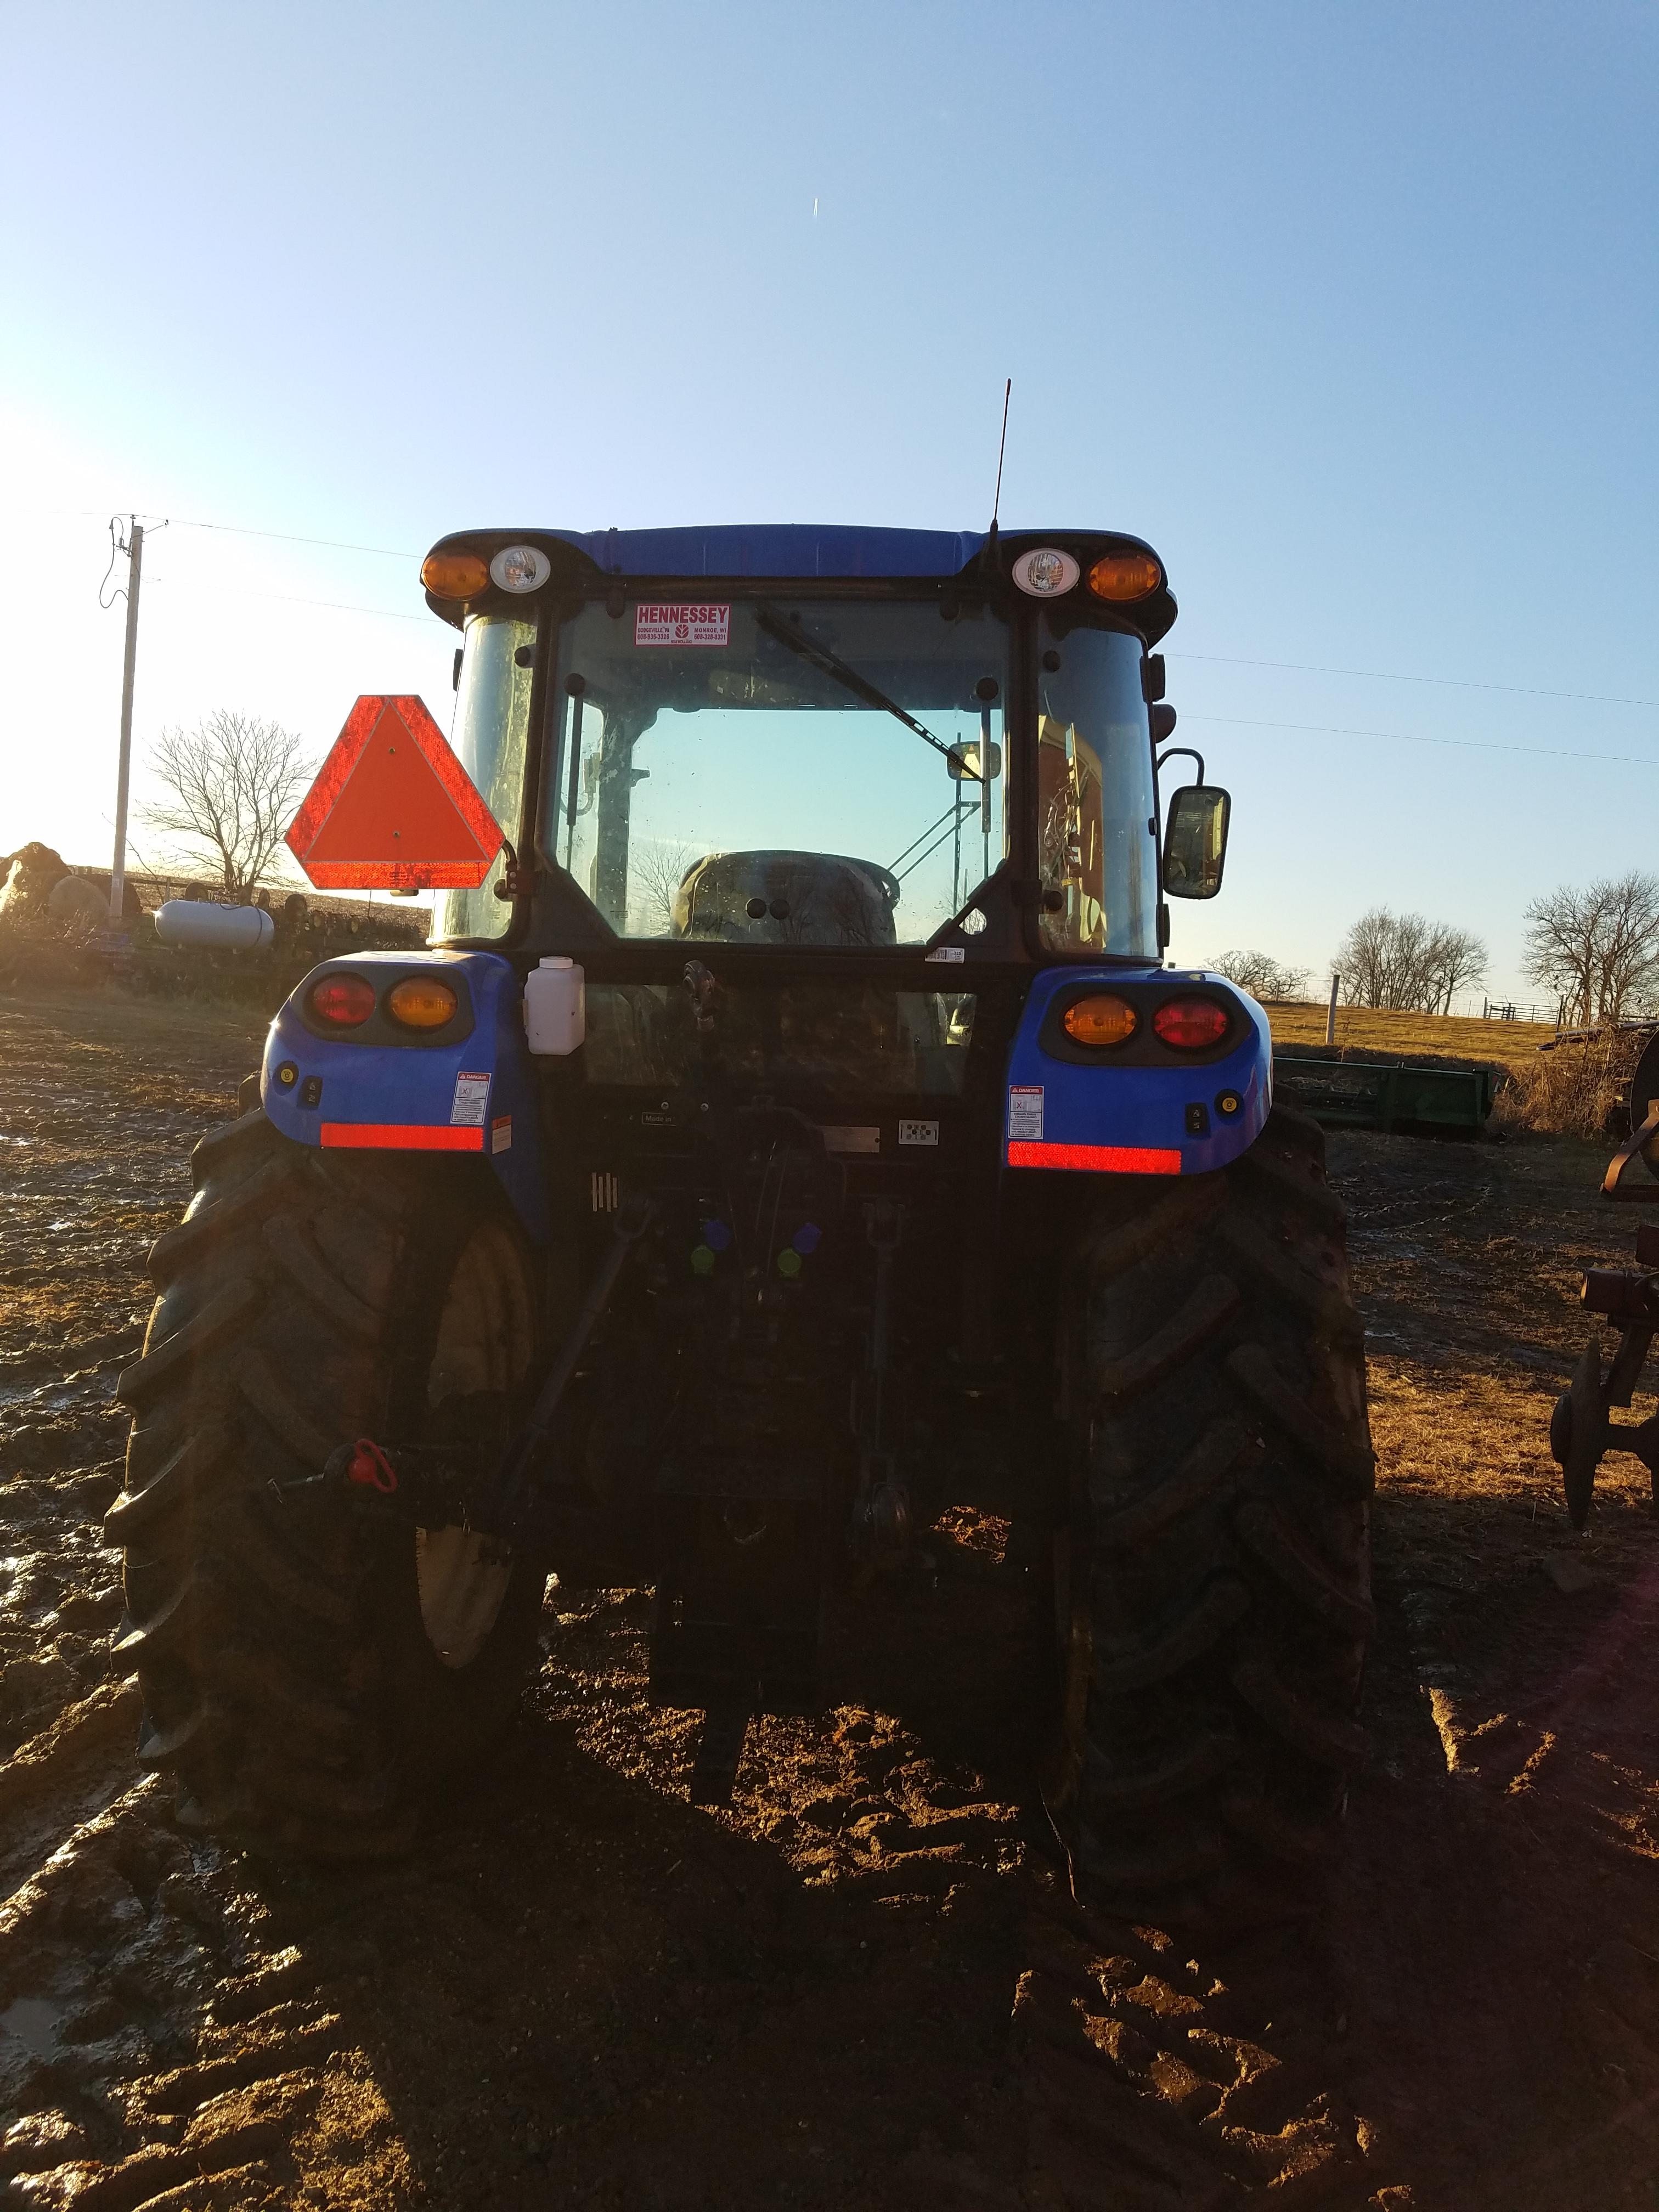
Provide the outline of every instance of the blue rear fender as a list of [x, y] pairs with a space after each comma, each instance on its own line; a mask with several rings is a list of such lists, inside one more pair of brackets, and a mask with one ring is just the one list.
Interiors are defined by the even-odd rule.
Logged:
[[[1192, 1176], [1224, 1168], [1240, 1157], [1261, 1133], [1272, 1104], [1271, 1035], [1267, 1016], [1255, 1000], [1222, 977], [1202, 971], [1077, 966], [1045, 970], [1031, 987], [1010, 1053], [1006, 1087], [1002, 1162], [1007, 1169]], [[1226, 1006], [1232, 1025], [1217, 1056], [1181, 1056], [1149, 1039], [1150, 1016], [1160, 1001], [1187, 993]], [[1142, 1018], [1133, 1042], [1123, 1048], [1087, 1051], [1070, 1045], [1060, 1028], [1054, 1001], [1063, 994], [1067, 1001], [1091, 990], [1126, 995]]]
[[[526, 1231], [539, 1243], [547, 1237], [548, 1212], [533, 1070], [523, 1026], [521, 986], [509, 962], [490, 952], [357, 953], [320, 963], [292, 993], [270, 1026], [262, 1070], [262, 1106], [276, 1129], [295, 1142], [325, 1149], [379, 1154], [417, 1152], [482, 1156], [488, 1163]], [[386, 995], [401, 979], [434, 973], [457, 992], [459, 1017], [433, 1035], [400, 1029], [385, 1012]], [[326, 1036], [304, 1013], [309, 994], [319, 981], [334, 974], [358, 978], [375, 992], [375, 1011], [361, 1026]]]

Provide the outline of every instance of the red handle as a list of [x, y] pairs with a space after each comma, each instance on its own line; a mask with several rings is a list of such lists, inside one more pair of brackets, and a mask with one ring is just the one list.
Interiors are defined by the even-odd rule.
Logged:
[[398, 1477], [381, 1449], [370, 1437], [363, 1437], [356, 1440], [354, 1455], [347, 1468], [347, 1477], [352, 1482], [372, 1487], [384, 1494], [392, 1494], [398, 1489]]

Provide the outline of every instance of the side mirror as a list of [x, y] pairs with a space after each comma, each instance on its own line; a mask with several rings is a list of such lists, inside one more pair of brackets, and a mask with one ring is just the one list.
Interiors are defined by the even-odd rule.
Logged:
[[1231, 809], [1231, 794], [1223, 788], [1200, 783], [1182, 787], [1171, 794], [1166, 820], [1164, 860], [1164, 888], [1169, 896], [1200, 899], [1212, 898], [1221, 889]]
[[[1000, 776], [1002, 763], [1001, 746], [995, 743], [971, 742], [964, 745], [953, 746], [947, 754], [948, 773], [952, 781], [994, 781]], [[981, 770], [981, 752], [984, 753], [984, 765]]]

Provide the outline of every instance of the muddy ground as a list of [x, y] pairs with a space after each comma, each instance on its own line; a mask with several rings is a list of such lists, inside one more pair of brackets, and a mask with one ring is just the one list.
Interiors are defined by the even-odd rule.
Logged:
[[836, 1638], [836, 1709], [822, 1721], [759, 1723], [729, 1813], [690, 1807], [690, 1721], [643, 1702], [640, 1598], [550, 1589], [540, 1673], [506, 1748], [405, 1863], [349, 1874], [277, 1870], [176, 1832], [163, 1790], [131, 1765], [136, 1698], [106, 1658], [121, 1601], [98, 1521], [118, 1487], [124, 1427], [110, 1394], [143, 1328], [143, 1249], [183, 1204], [192, 1138], [226, 1113], [258, 1042], [240, 1017], [81, 997], [0, 1000], [0, 2186], [15, 2203], [111, 2212], [213, 2207], [1019, 2207], [1424, 2206], [1546, 2212], [1659, 2203], [1658, 1533], [1635, 1462], [1611, 1462], [1586, 1538], [1567, 1529], [1545, 1442], [1548, 1409], [1579, 1348], [1576, 1270], [1628, 1243], [1626, 1221], [1597, 1206], [1600, 1154], [1567, 1143], [1452, 1146], [1355, 1135], [1332, 1143], [1369, 1332], [1379, 1474], [1371, 1766], [1354, 1787], [1347, 1870], [1324, 1926], [1216, 1953], [1075, 1911], [1033, 1797], [1027, 1564], [1008, 1529], [1010, 1443], [988, 1435], [917, 1572], [843, 1607]]

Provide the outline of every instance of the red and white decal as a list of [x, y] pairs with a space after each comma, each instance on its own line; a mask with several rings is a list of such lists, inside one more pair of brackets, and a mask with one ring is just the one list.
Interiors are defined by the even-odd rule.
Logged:
[[490, 1150], [492, 1154], [500, 1154], [512, 1148], [512, 1121], [510, 1116], [495, 1118], [490, 1124], [491, 1136]]
[[483, 1127], [485, 1121], [490, 1078], [489, 1073], [463, 1072], [456, 1073], [450, 1119], [452, 1124]]
[[724, 647], [729, 643], [731, 604], [691, 603], [641, 603], [635, 607], [635, 646]]
[[1012, 1085], [1009, 1091], [1007, 1133], [1010, 1139], [1041, 1140], [1043, 1136], [1044, 1114], [1044, 1091], [1042, 1085]]

